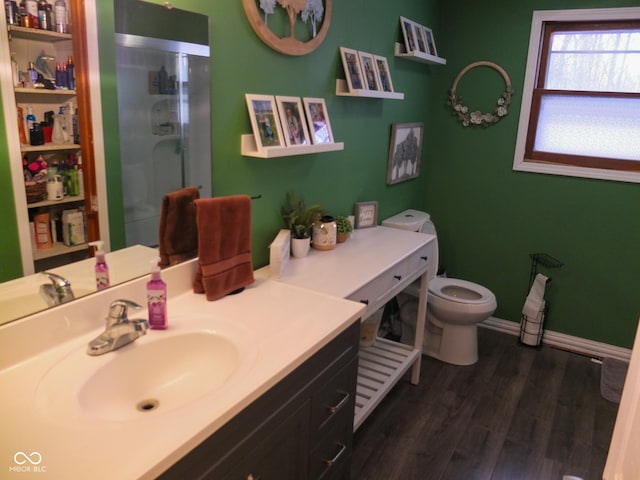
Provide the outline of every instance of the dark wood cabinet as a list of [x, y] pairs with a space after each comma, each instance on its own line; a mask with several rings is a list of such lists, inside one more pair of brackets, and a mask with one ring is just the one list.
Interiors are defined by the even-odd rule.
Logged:
[[358, 362], [359, 322], [358, 320], [319, 351], [161, 475], [160, 479], [273, 480], [345, 480], [349, 478], [355, 403], [355, 394]]

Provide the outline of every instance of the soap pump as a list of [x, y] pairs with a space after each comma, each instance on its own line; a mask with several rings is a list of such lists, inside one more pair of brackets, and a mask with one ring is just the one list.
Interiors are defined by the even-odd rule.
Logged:
[[166, 284], [161, 277], [161, 270], [159, 264], [161, 258], [157, 257], [150, 261], [152, 265], [151, 272], [151, 278], [147, 285], [148, 321], [151, 329], [167, 329], [168, 325], [167, 316], [167, 288]]
[[108, 288], [110, 286], [109, 275], [108, 267], [105, 260], [105, 254], [103, 250], [103, 246], [104, 242], [100, 240], [97, 241], [89, 242], [90, 246], [96, 246], [95, 258], [96, 257], [95, 273], [96, 281], [96, 286], [98, 291]]

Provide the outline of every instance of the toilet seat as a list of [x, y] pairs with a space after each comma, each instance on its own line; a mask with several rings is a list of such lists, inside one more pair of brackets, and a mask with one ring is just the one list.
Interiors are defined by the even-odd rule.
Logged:
[[444, 277], [437, 277], [430, 280], [428, 287], [429, 294], [454, 303], [472, 305], [484, 304], [495, 301], [495, 296], [490, 290], [478, 284], [468, 281], [459, 279]]

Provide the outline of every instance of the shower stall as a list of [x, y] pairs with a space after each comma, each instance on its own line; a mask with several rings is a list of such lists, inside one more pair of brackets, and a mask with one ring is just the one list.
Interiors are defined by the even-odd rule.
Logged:
[[[208, 16], [134, 0], [117, 0], [116, 5], [116, 57], [120, 150], [126, 245], [157, 246], [162, 197], [166, 194], [186, 186], [198, 186], [201, 198], [211, 196], [210, 64], [208, 38]], [[199, 30], [204, 33], [198, 39], [194, 34]], [[161, 27], [168, 24], [173, 25], [170, 30]]]

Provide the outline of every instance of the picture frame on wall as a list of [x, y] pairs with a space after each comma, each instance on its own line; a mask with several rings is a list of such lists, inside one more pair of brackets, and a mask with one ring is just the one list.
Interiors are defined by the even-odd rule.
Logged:
[[394, 92], [392, 80], [388, 64], [386, 57], [378, 55], [374, 55], [374, 61], [376, 68], [376, 74], [378, 78], [381, 91], [388, 92]]
[[310, 140], [301, 98], [297, 97], [280, 96], [275, 97], [286, 146], [303, 145], [310, 145]]
[[413, 23], [413, 29], [415, 36], [417, 51], [425, 54], [429, 53], [428, 50], [424, 31], [425, 27], [417, 23]]
[[373, 227], [377, 225], [378, 207], [378, 201], [369, 201], [367, 202], [356, 202], [354, 205], [354, 228], [359, 229]]
[[358, 55], [361, 65], [362, 70], [365, 89], [375, 91], [380, 91], [380, 82], [377, 74], [374, 56], [370, 53], [359, 51]]
[[400, 22], [404, 40], [406, 51], [408, 53], [412, 53], [418, 51], [415, 37], [414, 28], [414, 22], [404, 17], [400, 16]]
[[333, 143], [334, 141], [328, 113], [325, 100], [322, 98], [304, 97], [303, 102], [311, 139], [314, 144], [320, 144]]
[[423, 30], [428, 54], [434, 56], [438, 56], [432, 29], [423, 26]]
[[341, 58], [349, 91], [360, 90], [365, 89], [365, 85], [358, 52], [355, 50], [344, 47], [340, 47]]
[[279, 117], [274, 96], [270, 95], [249, 94], [245, 94], [246, 101], [257, 148], [261, 151], [271, 148], [285, 146]]
[[392, 185], [419, 177], [420, 171], [421, 154], [424, 132], [424, 125], [421, 121], [412, 123], [398, 123], [392, 125], [387, 174], [387, 184]]

